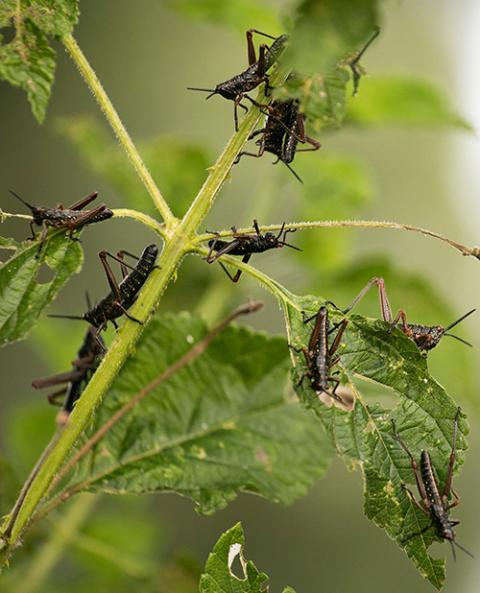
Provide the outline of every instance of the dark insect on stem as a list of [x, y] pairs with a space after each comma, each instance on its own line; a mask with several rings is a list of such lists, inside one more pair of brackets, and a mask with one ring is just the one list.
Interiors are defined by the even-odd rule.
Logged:
[[[105, 251], [99, 253], [100, 260], [104, 268], [111, 291], [108, 295], [92, 307], [82, 316], [74, 316], [51, 314], [50, 317], [80, 320], [86, 321], [96, 328], [96, 336], [107, 326], [110, 320], [117, 330], [118, 326], [115, 320], [123, 315], [140, 325], [144, 323], [128, 313], [128, 309], [134, 304], [140, 290], [155, 267], [158, 249], [154, 243], [146, 247], [139, 258], [126, 251], [119, 251], [116, 256]], [[108, 257], [119, 263], [123, 279], [118, 283], [107, 260]], [[134, 267], [125, 262], [125, 255], [138, 261]]]
[[477, 309], [472, 309], [455, 321], [446, 327], [438, 325], [430, 326], [419, 324], [408, 323], [406, 313], [403, 309], [400, 309], [394, 319], [392, 311], [386, 292], [384, 279], [380, 277], [373, 277], [354, 299], [350, 305], [345, 309], [338, 309], [344, 314], [350, 312], [354, 307], [365, 295], [373, 286], [377, 286], [379, 294], [381, 312], [383, 320], [390, 324], [389, 333], [397, 326], [408, 337], [413, 340], [419, 349], [425, 352], [430, 350], [437, 346], [443, 336], [447, 336], [451, 337], [471, 347], [471, 344], [458, 336], [448, 333], [451, 329], [473, 313]]
[[[260, 253], [271, 249], [280, 248], [286, 246], [296, 250], [301, 251], [299, 248], [286, 242], [286, 237], [287, 233], [293, 233], [297, 229], [285, 229], [285, 222], [283, 223], [278, 235], [268, 232], [263, 235], [259, 228], [257, 220], [253, 219], [253, 226], [256, 234], [241, 234], [237, 233], [236, 227], [232, 227], [233, 237], [233, 241], [226, 241], [216, 238], [209, 240], [208, 244], [210, 248], [209, 252], [206, 258], [207, 263], [211, 264], [218, 260], [223, 255], [242, 255], [242, 263], [248, 263], [253, 253]], [[233, 277], [226, 267], [219, 261], [220, 265], [230, 279], [235, 283], [240, 279], [242, 272], [239, 269]]]
[[48, 387], [59, 385], [64, 385], [58, 390], [48, 395], [47, 399], [53, 405], [60, 405], [58, 402], [59, 398], [64, 397], [62, 409], [57, 418], [58, 423], [64, 425], [98, 365], [102, 356], [106, 349], [103, 340], [94, 326], [89, 326], [86, 332], [81, 346], [77, 353], [77, 357], [72, 363], [72, 368], [70, 371], [51, 376], [43, 379], [37, 379], [32, 382], [32, 386], [36, 389], [42, 389]]
[[[257, 153], [241, 151], [234, 162], [238, 163], [241, 157], [245, 155], [259, 158], [266, 152], [274, 154], [278, 158], [273, 164], [280, 162], [284, 163], [296, 178], [302, 183], [301, 179], [289, 164], [294, 160], [296, 152], [317, 151], [322, 146], [319, 142], [305, 134], [305, 115], [300, 112], [300, 102], [295, 99], [285, 101], [274, 100], [271, 105], [262, 105], [249, 98], [254, 104], [261, 108], [267, 117], [263, 128], [254, 132], [249, 139], [261, 134], [261, 138], [257, 142], [259, 149]], [[311, 148], [298, 148], [298, 143], [311, 145]]]
[[[456, 559], [455, 546], [473, 558], [471, 553], [455, 541], [455, 535], [453, 527], [459, 524], [459, 520], [450, 520], [449, 515], [450, 509], [458, 505], [460, 500], [458, 496], [452, 487], [452, 478], [456, 455], [456, 441], [458, 429], [458, 421], [462, 409], [457, 408], [454, 421], [452, 444], [444, 487], [441, 491], [428, 451], [422, 450], [420, 456], [420, 469], [417, 462], [398, 433], [394, 420], [392, 419], [393, 432], [395, 437], [408, 456], [411, 464], [420, 498], [419, 502], [408, 487], [402, 483], [403, 488], [409, 498], [415, 506], [431, 519], [428, 525], [420, 531], [410, 535], [401, 543], [404, 544], [413, 538], [421, 535], [433, 527], [437, 536], [450, 542], [454, 559]], [[453, 502], [449, 501], [453, 494]]]
[[[307, 366], [307, 370], [300, 378], [296, 386], [302, 385], [305, 378], [310, 380], [312, 388], [318, 396], [324, 393], [342, 404], [346, 403], [335, 393], [341, 381], [336, 379], [330, 371], [333, 366], [339, 361], [340, 357], [335, 355], [349, 321], [345, 319], [331, 328], [329, 322], [327, 306], [321, 306], [318, 311], [314, 316], [304, 319], [304, 323], [308, 323], [315, 318], [315, 324], [307, 348], [303, 347], [298, 349], [290, 345], [290, 348], [297, 352], [303, 352]], [[328, 336], [337, 330], [337, 332], [331, 345], [329, 345]], [[334, 387], [330, 390], [330, 383], [334, 383]]]
[[13, 191], [9, 190], [12, 195], [30, 209], [33, 219], [30, 223], [30, 228], [32, 235], [29, 239], [36, 240], [34, 225], [42, 227], [38, 256], [47, 235], [49, 227], [59, 229], [64, 229], [69, 231], [68, 236], [73, 240], [78, 240], [73, 235], [74, 231], [78, 230], [87, 225], [92, 224], [106, 220], [113, 216], [113, 212], [102, 204], [91, 210], [82, 210], [89, 204], [98, 197], [98, 192], [93, 192], [79, 201], [65, 208], [60, 204], [53, 208], [34, 206], [30, 204]]
[[[270, 91], [269, 81], [267, 73], [285, 47], [288, 39], [288, 35], [283, 35], [276, 38], [272, 36], [255, 29], [251, 29], [246, 32], [247, 41], [248, 57], [249, 67], [244, 71], [223, 82], [219, 83], [214, 89], [210, 89], [191, 87], [187, 89], [211, 93], [205, 98], [208, 99], [217, 94], [225, 98], [234, 102], [234, 112], [235, 130], [238, 130], [238, 106], [247, 111], [247, 107], [241, 103], [246, 93], [253, 90], [265, 81], [265, 94], [268, 95]], [[274, 40], [270, 47], [265, 44], [260, 45], [259, 52], [259, 56], [257, 61], [253, 38], [254, 33], [261, 35]]]
[[377, 27], [362, 49], [358, 51], [355, 55], [348, 63], [352, 73], [353, 87], [352, 96], [356, 96], [358, 92], [359, 84], [363, 73], [361, 69], [360, 62], [361, 59], [374, 40], [379, 36], [381, 28]]

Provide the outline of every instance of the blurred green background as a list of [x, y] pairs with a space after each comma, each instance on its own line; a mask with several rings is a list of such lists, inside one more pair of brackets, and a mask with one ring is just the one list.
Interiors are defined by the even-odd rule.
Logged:
[[[158, 584], [148, 586], [147, 591], [190, 591], [195, 562], [202, 564], [220, 533], [241, 519], [247, 536], [247, 556], [271, 577], [272, 592], [290, 583], [298, 592], [429, 591], [405, 555], [363, 516], [361, 475], [348, 472], [338, 460], [326, 478], [314, 487], [307, 498], [286, 509], [244, 494], [226, 509], [207, 519], [196, 515], [190, 502], [169, 494], [144, 498], [100, 498], [79, 529], [86, 539], [65, 547], [60, 562], [37, 591], [142, 591], [150, 570], [158, 571]], [[479, 138], [474, 133], [403, 125], [367, 127], [351, 124], [336, 134], [317, 134], [323, 146], [319, 153], [299, 155], [294, 165], [306, 182], [302, 188], [283, 166], [272, 167], [269, 158], [245, 160], [234, 170], [208, 220], [208, 229], [250, 225], [254, 217], [264, 224], [293, 220], [351, 217], [397, 220], [433, 229], [469, 245], [476, 244], [475, 157]], [[155, 159], [185, 158], [178, 145], [192, 145], [185, 164], [186, 181], [177, 180], [166, 164], [159, 167], [168, 199], [180, 212], [203, 177], [190, 172], [211, 164], [232, 132], [232, 105], [216, 96], [206, 103], [201, 94], [187, 92], [186, 86], [213, 86], [246, 66], [246, 49], [243, 36], [224, 28], [181, 17], [158, 0], [85, 2], [75, 36], [98, 74], [134, 140], [145, 143], [167, 136], [146, 150]], [[385, 275], [393, 308], [406, 307], [412, 321], [446, 324], [478, 304], [478, 261], [463, 257], [443, 244], [407, 232], [348, 229], [308, 231], [294, 237], [305, 253], [271, 252], [253, 262], [294, 292], [312, 291], [345, 305], [372, 275]], [[104, 126], [99, 110], [62, 47], [58, 44], [58, 70], [45, 125], [35, 123], [23, 93], [4, 84], [0, 86], [2, 141], [0, 146], [1, 208], [8, 212], [17, 210], [6, 190], [11, 187], [31, 202], [42, 204], [69, 203], [96, 189], [108, 206], [126, 205], [119, 189], [134, 193], [110, 149], [111, 133], [105, 126], [105, 137], [91, 125]], [[474, 94], [475, 64], [466, 58], [467, 32], [474, 29], [475, 2], [464, 0], [460, 11], [445, 0], [416, 2], [387, 3], [381, 37], [363, 60], [369, 74], [408, 74], [437, 84], [465, 118], [475, 125]], [[22, 480], [54, 427], [55, 410], [30, 385], [32, 379], [66, 368], [82, 329], [67, 322], [44, 320], [28, 340], [1, 350], [0, 446], [2, 455], [14, 461]], [[472, 352], [453, 340], [445, 340], [429, 359], [431, 370], [470, 416], [472, 432], [466, 464], [456, 486], [463, 500], [455, 515], [463, 522], [458, 531], [459, 541], [479, 557], [476, 456], [479, 452], [477, 372], [480, 319], [476, 314], [457, 331], [477, 345]], [[274, 300], [245, 276], [237, 287], [230, 284], [218, 266], [206, 266], [199, 258], [188, 258], [162, 304], [164, 310], [199, 309], [213, 322], [227, 308], [252, 296], [266, 300], [266, 312], [250, 322], [270, 332], [283, 332], [281, 315]], [[86, 287], [96, 298], [104, 294], [107, 285], [96, 256], [99, 249], [140, 251], [152, 236], [134, 221], [114, 220], [110, 224], [89, 228], [82, 237], [86, 263], [81, 275], [74, 277], [51, 308], [57, 312], [82, 313]], [[446, 592], [462, 593], [478, 590], [478, 563], [462, 554], [455, 565], [449, 556]], [[29, 552], [44, 550], [51, 535], [47, 522], [28, 541], [22, 559], [27, 564]], [[18, 590], [18, 575], [29, 571], [20, 564], [17, 572], [0, 578], [0, 591]], [[19, 221], [4, 223], [2, 234], [25, 238], [28, 226]], [[363, 303], [361, 313], [378, 316], [376, 295]], [[168, 584], [180, 574], [185, 581], [183, 588]], [[91, 141], [100, 152], [85, 159]], [[437, 553], [450, 555], [445, 546], [437, 546]], [[185, 556], [176, 566], [172, 564], [178, 553]], [[338, 175], [347, 181], [338, 190]]]

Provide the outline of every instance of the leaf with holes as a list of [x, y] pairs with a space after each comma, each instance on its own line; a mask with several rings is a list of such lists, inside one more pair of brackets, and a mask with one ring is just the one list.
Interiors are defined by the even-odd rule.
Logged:
[[55, 52], [50, 44], [50, 37], [58, 37], [70, 33], [78, 18], [78, 0], [31, 0], [21, 3], [14, 0], [5, 0], [0, 3], [0, 29], [13, 26], [15, 30], [15, 37], [8, 43], [0, 34], [0, 79], [25, 90], [34, 115], [39, 122], [43, 121], [50, 94], [55, 72]]
[[[201, 576], [199, 589], [200, 593], [264, 593], [269, 591], [268, 576], [264, 573], [260, 573], [252, 561], [245, 561], [244, 554], [245, 539], [242, 525], [239, 523], [221, 535], [213, 550], [209, 555], [205, 568], [205, 572]], [[241, 574], [237, 575], [233, 564], [238, 558]], [[285, 587], [282, 593], [296, 593], [291, 587]]]
[[[83, 252], [78, 242], [65, 238], [64, 234], [53, 233], [46, 239], [38, 258], [38, 242], [25, 243], [4, 263], [0, 267], [0, 345], [22, 339], [27, 335], [44, 309], [51, 303], [62, 287], [73, 273], [78, 273], [83, 263]], [[39, 275], [41, 268], [46, 265], [50, 269], [49, 274], [54, 277], [44, 283]]]
[[[86, 458], [70, 489], [122, 493], [170, 491], [192, 498], [202, 513], [211, 513], [226, 506], [241, 491], [255, 493], [276, 502], [289, 503], [305, 495], [312, 483], [324, 473], [331, 460], [332, 449], [325, 434], [314, 417], [306, 412], [287, 389], [288, 367], [288, 349], [284, 339], [272, 338], [245, 328], [232, 326], [223, 332], [198, 359], [179, 371], [168, 381], [159, 385], [124, 418], [111, 429], [90, 458]], [[167, 314], [153, 318], [140, 340], [135, 357], [130, 359], [121, 371], [96, 416], [94, 430], [104, 424], [119, 408], [187, 351], [208, 332], [204, 322], [197, 316]]]
[[[441, 484], [445, 482], [446, 471], [452, 444], [453, 422], [456, 411], [456, 404], [445, 391], [429, 374], [426, 358], [422, 356], [414, 343], [399, 330], [389, 333], [387, 324], [382, 321], [366, 319], [352, 314], [337, 352], [339, 360], [332, 372], [339, 371], [342, 387], [337, 391], [345, 401], [353, 401], [348, 410], [332, 405], [328, 395], [319, 396], [312, 390], [307, 377], [299, 386], [299, 381], [307, 369], [303, 355], [292, 350], [296, 389], [301, 400], [315, 411], [330, 435], [337, 450], [349, 466], [361, 465], [365, 481], [365, 513], [403, 548], [422, 574], [437, 588], [441, 588], [445, 577], [445, 560], [434, 559], [427, 553], [432, 541], [441, 541], [432, 528], [419, 536], [418, 534], [429, 522], [428, 518], [416, 507], [403, 490], [402, 483], [413, 484], [414, 478], [408, 457], [393, 436], [391, 421], [395, 420], [403, 438], [418, 460], [422, 449], [430, 451]], [[303, 323], [302, 311], [308, 316], [315, 314], [324, 301], [314, 297], [297, 297], [291, 295], [283, 302], [290, 343], [297, 349], [308, 344], [313, 322]], [[457, 445], [461, 465], [466, 444], [467, 425], [462, 417]], [[380, 403], [364, 389], [366, 382], [374, 382], [383, 391]], [[336, 324], [344, 318], [342, 314], [329, 306], [330, 324]]]

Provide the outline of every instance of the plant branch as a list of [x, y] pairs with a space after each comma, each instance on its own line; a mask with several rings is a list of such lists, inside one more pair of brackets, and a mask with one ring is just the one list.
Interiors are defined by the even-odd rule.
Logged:
[[14, 218], [23, 219], [31, 221], [32, 220], [32, 216], [31, 215], [12, 213], [8, 213], [0, 209], [0, 223], [3, 223], [6, 219], [10, 218]]
[[[240, 259], [230, 255], [222, 255], [222, 263], [230, 265], [241, 270], [257, 280], [275, 296], [283, 302], [288, 302], [292, 307], [297, 308], [295, 301], [292, 294], [270, 277], [252, 266], [241, 261]], [[209, 250], [205, 248], [198, 247], [191, 250], [191, 253], [195, 253], [199, 255], [208, 256]]]
[[[69, 460], [57, 474], [51, 484], [50, 490], [54, 489], [82, 458], [86, 456], [93, 448], [119, 421], [154, 389], [159, 385], [167, 380], [182, 368], [190, 364], [204, 352], [215, 338], [233, 321], [240, 316], [249, 314], [257, 311], [264, 306], [261, 302], [252, 302], [239, 307], [220, 322], [203, 338], [175, 362], [143, 388], [106, 421], [84, 444]], [[41, 518], [49, 513], [61, 503], [71, 497], [77, 491], [74, 485], [73, 487], [61, 492], [42, 509], [39, 514]]]
[[[294, 229], [337, 228], [368, 228], [400, 230], [413, 232], [427, 236], [432, 237], [448, 244], [466, 256], [472, 256], [480, 260], [480, 247], [469, 247], [453, 240], [441, 234], [416, 226], [400, 223], [386, 221], [364, 220], [329, 220], [325, 221], [299, 222], [290, 223], [286, 223], [286, 227]], [[215, 237], [215, 236], [226, 237], [232, 236], [232, 230], [220, 231], [217, 236], [210, 233], [206, 233], [195, 238], [195, 243], [203, 242]], [[278, 225], [260, 226], [261, 231], [264, 232], [280, 230], [282, 225]], [[253, 228], [238, 229], [237, 233], [251, 233]]]
[[117, 218], [131, 218], [136, 220], [142, 223], [158, 233], [163, 236], [167, 236], [165, 224], [160, 223], [155, 219], [148, 215], [136, 210], [129, 209], [123, 208], [118, 209], [113, 209], [114, 217]]
[[123, 148], [161, 215], [168, 229], [175, 224], [176, 219], [155, 183], [135, 146], [97, 76], [73, 36], [69, 34], [62, 39], [63, 43], [95, 98], [113, 130], [119, 142]]
[[[49, 488], [52, 481], [72, 449], [76, 441], [84, 432], [96, 407], [101, 403], [103, 396], [127, 358], [132, 352], [144, 326], [157, 307], [161, 297], [170, 281], [174, 277], [185, 254], [192, 250], [191, 244], [200, 225], [206, 217], [233, 165], [236, 157], [254, 129], [261, 115], [259, 108], [252, 106], [243, 121], [238, 132], [232, 136], [225, 149], [211, 169], [206, 181], [186, 214], [180, 223], [171, 227], [163, 250], [157, 262], [157, 268], [152, 273], [141, 291], [131, 311], [131, 315], [142, 320], [143, 326], [126, 319], [94, 375], [86, 387], [57, 443], [43, 463], [26, 496], [12, 529], [10, 538], [2, 537], [4, 524], [0, 530], [0, 547], [1, 553], [0, 564], [7, 559]], [[86, 69], [84, 73], [88, 83], [95, 83], [95, 90], [111, 105], [100, 84], [74, 40], [69, 37], [65, 40], [71, 47], [80, 65]], [[289, 72], [281, 71], [271, 76], [271, 85], [280, 87]], [[264, 96], [261, 92], [257, 101], [265, 101]]]

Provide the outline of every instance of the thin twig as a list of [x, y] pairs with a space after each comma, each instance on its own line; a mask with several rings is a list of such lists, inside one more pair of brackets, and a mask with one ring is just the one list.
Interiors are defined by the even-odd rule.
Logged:
[[[453, 240], [439, 233], [423, 228], [407, 224], [387, 221], [363, 220], [330, 220], [326, 221], [298, 222], [286, 223], [286, 227], [294, 229], [337, 228], [371, 228], [401, 230], [413, 232], [427, 236], [432, 237], [448, 244], [466, 256], [472, 256], [480, 260], [480, 247], [469, 247]], [[195, 238], [195, 243], [200, 243], [216, 237], [228, 237], [233, 235], [232, 230], [220, 231], [218, 234], [206, 233]], [[278, 225], [260, 226], [262, 232], [274, 231], [282, 229], [282, 225]], [[252, 233], [252, 228], [246, 228], [235, 231], [238, 233]]]
[[[262, 302], [251, 302], [239, 307], [220, 322], [203, 338], [198, 342], [187, 352], [141, 390], [125, 404], [98, 429], [71, 458], [56, 475], [51, 484], [49, 491], [53, 490], [79, 461], [89, 453], [92, 449], [119, 421], [154, 389], [159, 385], [167, 380], [182, 368], [190, 364], [205, 351], [212, 341], [234, 320], [240, 316], [255, 312], [264, 306]], [[75, 485], [73, 487], [61, 493], [40, 510], [39, 515], [35, 520], [47, 514], [62, 502], [71, 496], [75, 491]]]
[[176, 219], [162, 195], [146, 166], [101, 83], [73, 36], [70, 34], [65, 36], [62, 40], [67, 50], [105, 115], [117, 138], [127, 155], [147, 190], [167, 226], [173, 225]]

